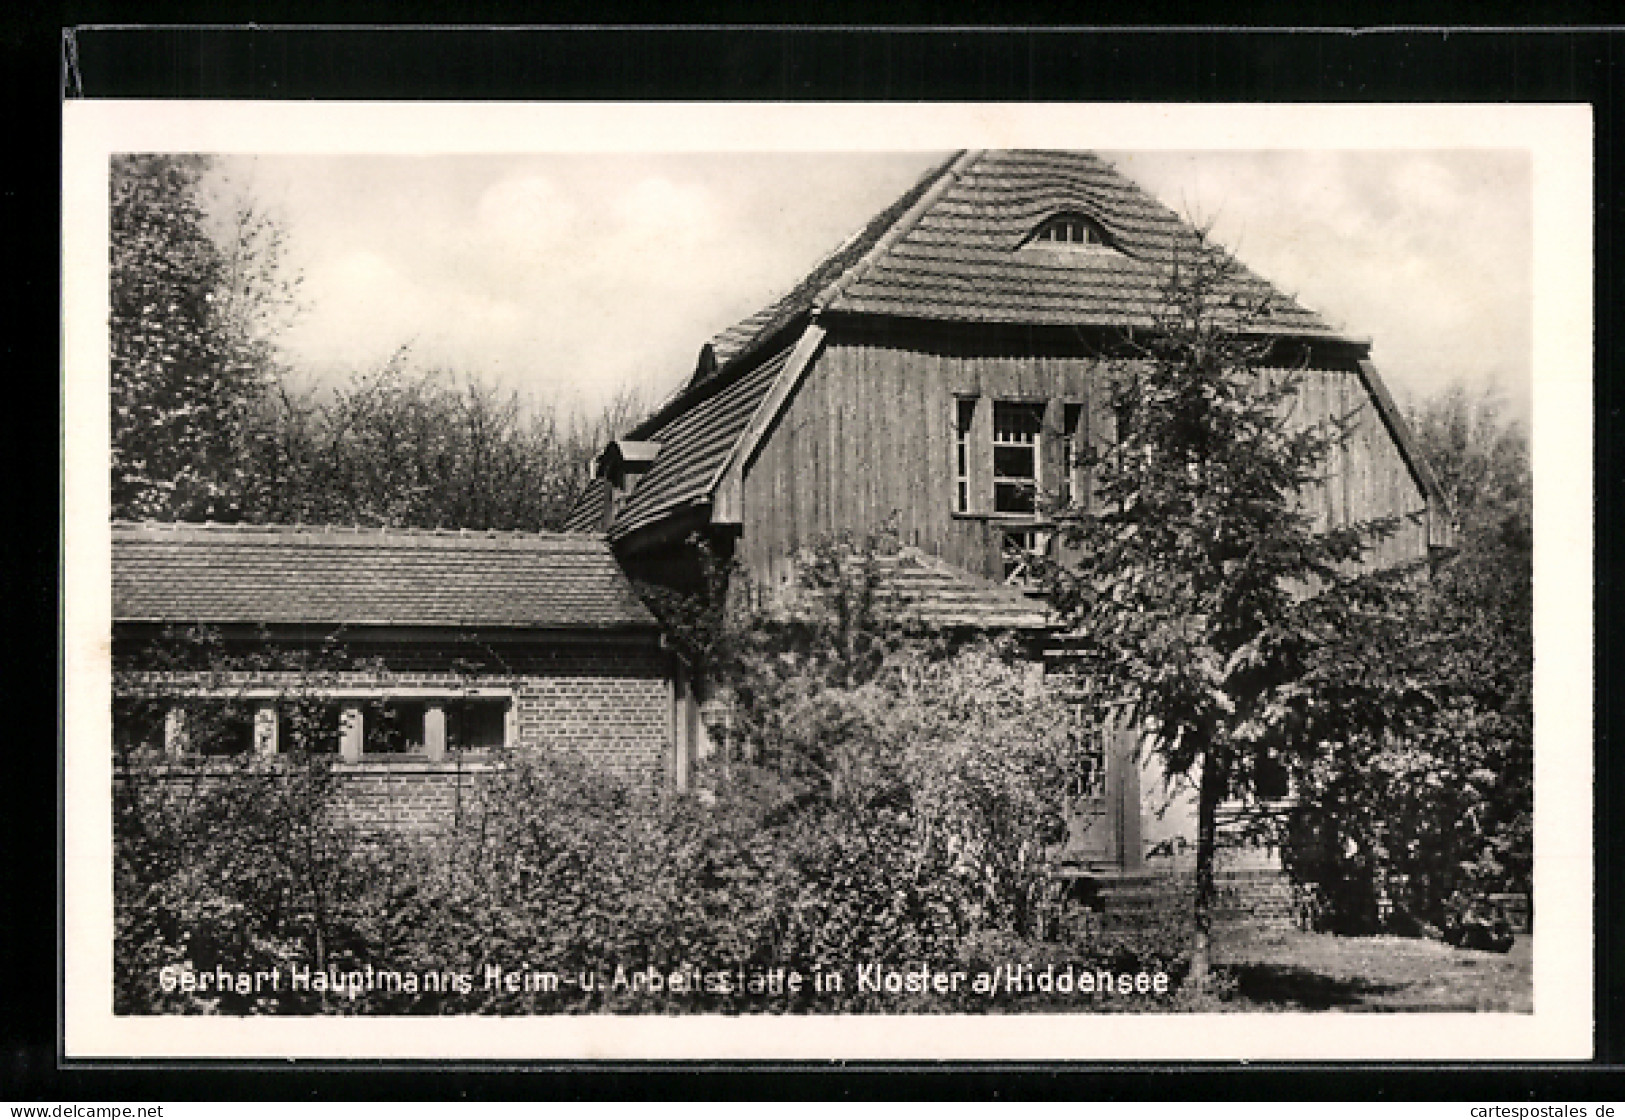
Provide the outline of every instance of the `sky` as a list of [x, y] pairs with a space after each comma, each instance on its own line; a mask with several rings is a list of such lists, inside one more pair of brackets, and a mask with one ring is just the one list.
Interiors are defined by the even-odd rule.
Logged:
[[[792, 153], [384, 156], [228, 156], [219, 161], [228, 192], [246, 191], [280, 220], [287, 236], [286, 264], [302, 277], [301, 312], [282, 340], [288, 362], [303, 375], [329, 383], [381, 365], [406, 344], [416, 366], [480, 377], [542, 402], [592, 411], [626, 388], [657, 402], [689, 376], [703, 341], [776, 297], [948, 153]], [[1353, 336], [1372, 339], [1374, 361], [1401, 400], [1421, 398], [1454, 381], [1499, 388], [1519, 415], [1530, 413], [1532, 224], [1530, 159], [1522, 151], [1458, 148], [1442, 151], [1102, 152], [1175, 211], [1213, 223], [1214, 234], [1255, 270]]]

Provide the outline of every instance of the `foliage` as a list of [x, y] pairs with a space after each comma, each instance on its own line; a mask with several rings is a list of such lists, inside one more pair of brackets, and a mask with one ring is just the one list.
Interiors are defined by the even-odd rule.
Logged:
[[1339, 597], [1366, 545], [1391, 527], [1379, 523], [1329, 527], [1319, 523], [1309, 501], [1343, 432], [1338, 418], [1323, 422], [1293, 416], [1302, 376], [1272, 368], [1292, 360], [1251, 328], [1269, 313], [1269, 294], [1201, 234], [1193, 252], [1172, 271], [1151, 334], [1129, 339], [1130, 355], [1114, 364], [1110, 406], [1116, 421], [1109, 446], [1092, 456], [1093, 498], [1060, 516], [1079, 561], [1052, 581], [1088, 654], [1084, 671], [1110, 696], [1130, 701], [1169, 775], [1195, 774], [1199, 792], [1193, 976], [1199, 987], [1206, 978], [1218, 802], [1250, 791], [1263, 763], [1309, 745], [1295, 730], [1298, 714], [1315, 699], [1303, 686], [1309, 658], [1330, 633], [1316, 622]]
[[621, 424], [637, 405], [631, 396], [611, 404], [597, 422], [563, 425], [551, 409], [526, 405], [515, 391], [504, 395], [486, 383], [436, 370], [415, 370], [404, 348], [383, 368], [326, 391], [296, 392], [284, 383], [254, 413], [249, 442], [250, 492], [246, 500], [248, 518], [257, 521], [536, 531], [561, 527], [586, 479], [588, 463], [611, 425]]
[[1473, 397], [1457, 386], [1412, 412], [1414, 431], [1458, 515], [1460, 550], [1426, 580], [1388, 591], [1389, 608], [1342, 620], [1342, 641], [1326, 647], [1314, 672], [1337, 700], [1338, 727], [1325, 718], [1310, 732], [1338, 745], [1303, 773], [1286, 855], [1295, 875], [1320, 887], [1328, 927], [1350, 932], [1377, 928], [1389, 903], [1397, 926], [1445, 927], [1487, 892], [1530, 891], [1532, 871], [1532, 547], [1530, 482], [1526, 438], [1492, 396]]
[[131, 155], [112, 161], [111, 300], [112, 512], [118, 518], [539, 530], [559, 528], [585, 482], [592, 455], [647, 410], [637, 393], [621, 393], [595, 415], [563, 420], [555, 409], [444, 370], [414, 370], [406, 346], [382, 367], [323, 390], [303, 386], [280, 357], [276, 342], [297, 311], [298, 277], [285, 268], [286, 232], [278, 218], [204, 156]]
[[262, 216], [242, 209], [222, 244], [212, 230], [205, 198], [209, 161], [199, 156], [123, 155], [113, 157], [111, 171], [111, 361], [112, 509], [117, 518], [234, 519], [240, 514], [244, 481], [239, 454], [248, 420], [275, 372], [266, 324], [292, 297], [275, 279], [280, 244]]
[[[744, 616], [729, 649], [739, 665], [755, 662], [752, 703], [781, 717], [744, 719], [750, 750], [702, 768], [696, 796], [677, 796], [588, 761], [553, 753], [517, 752], [478, 780], [452, 830], [423, 840], [350, 831], [341, 812], [342, 783], [319, 756], [219, 763], [208, 778], [161, 776], [129, 761], [121, 770], [117, 897], [120, 1010], [388, 1013], [655, 1011], [982, 1011], [1079, 1006], [1051, 992], [1008, 996], [860, 991], [855, 966], [1151, 968], [1180, 965], [1163, 940], [1116, 936], [1067, 945], [1052, 865], [1065, 779], [1090, 736], [1006, 648], [898, 636], [885, 617], [849, 606], [824, 617], [811, 608], [796, 622]], [[386, 989], [222, 997], [159, 991], [154, 980], [163, 964], [254, 969], [308, 967], [320, 961], [343, 974], [372, 968], [474, 977], [468, 991]], [[735, 978], [777, 969], [845, 975], [843, 991], [759, 992], [730, 987], [674, 995], [614, 980], [647, 971], [726, 971]], [[177, 645], [162, 675], [218, 669], [221, 686], [248, 678], [242, 662], [207, 636]], [[549, 991], [484, 986], [491, 966], [591, 979]], [[851, 558], [824, 574], [858, 572], [873, 560]], [[158, 682], [133, 671], [121, 693]], [[861, 673], [836, 662], [861, 650]], [[826, 586], [833, 594], [862, 597], [858, 587]], [[287, 675], [322, 691], [313, 675]]]

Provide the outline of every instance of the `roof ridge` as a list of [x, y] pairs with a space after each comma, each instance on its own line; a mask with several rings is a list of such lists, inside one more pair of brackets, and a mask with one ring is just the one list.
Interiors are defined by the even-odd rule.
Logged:
[[985, 154], [984, 150], [966, 149], [960, 151], [933, 174], [931, 185], [903, 212], [895, 219], [860, 258], [844, 270], [815, 296], [811, 306], [816, 315], [838, 298], [847, 286], [871, 270], [877, 261], [910, 232], [951, 186]]
[[[963, 148], [931, 167], [904, 191], [808, 268], [803, 270], [791, 285], [756, 311], [712, 336], [708, 343], [714, 347], [719, 340], [749, 327], [744, 340], [727, 355], [718, 357], [719, 371], [741, 361], [807, 312], [816, 309], [826, 288], [853, 268], [848, 265], [810, 290], [811, 281], [867, 235], [881, 241], [907, 214], [912, 213], [920, 197], [931, 192], [953, 165], [968, 154]], [[891, 210], [910, 198], [914, 199], [888, 221], [881, 222]], [[867, 259], [869, 250], [865, 250], [859, 259]], [[791, 311], [803, 299], [806, 305]]]
[[240, 523], [205, 521], [201, 522], [118, 519], [109, 522], [111, 529], [165, 534], [232, 535], [278, 537], [363, 537], [419, 539], [518, 541], [603, 541], [605, 534], [582, 530], [477, 529], [464, 527], [371, 526], [324, 523]]

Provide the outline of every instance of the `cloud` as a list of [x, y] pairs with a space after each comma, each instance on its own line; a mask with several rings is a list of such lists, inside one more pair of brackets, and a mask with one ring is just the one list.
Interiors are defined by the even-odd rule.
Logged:
[[[687, 373], [704, 338], [783, 293], [811, 264], [910, 185], [939, 154], [825, 155], [455, 157], [443, 159], [264, 157], [255, 184], [286, 202], [291, 248], [304, 267], [308, 314], [287, 340], [297, 362], [310, 368], [375, 365], [411, 338], [421, 359], [523, 388], [606, 396], [633, 382], [660, 395]], [[1373, 337], [1376, 356], [1396, 391], [1426, 392], [1444, 378], [1499, 379], [1515, 392], [1527, 394], [1530, 359], [1530, 188], [1528, 159], [1519, 152], [1141, 152], [1112, 154], [1113, 161], [1177, 210], [1215, 219], [1215, 234], [1260, 273], [1351, 333]]]
[[556, 250], [570, 240], [579, 218], [579, 208], [551, 179], [537, 174], [522, 174], [504, 178], [494, 183], [481, 194], [474, 210], [474, 228], [477, 240], [485, 247], [493, 248], [502, 253], [534, 258]]

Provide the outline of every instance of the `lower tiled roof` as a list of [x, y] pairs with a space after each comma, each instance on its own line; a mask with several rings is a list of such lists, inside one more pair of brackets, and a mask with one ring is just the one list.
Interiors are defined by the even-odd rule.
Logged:
[[[1014, 588], [965, 571], [912, 547], [874, 556], [875, 600], [878, 609], [904, 627], [931, 630], [1029, 631], [1050, 629], [1057, 622], [1047, 603]], [[816, 598], [816, 591], [802, 591], [803, 596]]]
[[611, 497], [609, 479], [600, 477], [592, 479], [578, 496], [566, 519], [563, 529], [568, 532], [602, 532], [605, 527], [604, 520]]
[[660, 453], [614, 521], [610, 535], [619, 538], [693, 502], [710, 499], [709, 486], [783, 368], [791, 350], [787, 347], [659, 426], [639, 436], [660, 444]]
[[582, 534], [134, 523], [112, 525], [113, 621], [180, 624], [387, 625], [575, 629], [652, 628], [656, 623], [632, 589], [601, 536]]

